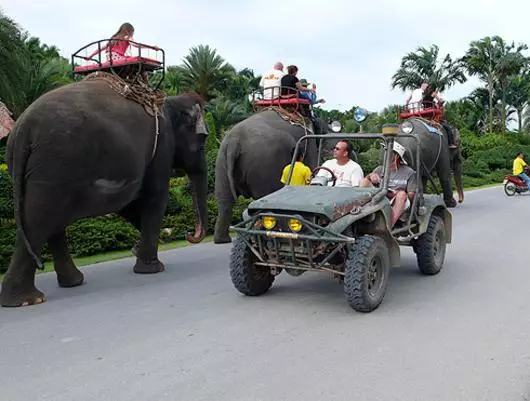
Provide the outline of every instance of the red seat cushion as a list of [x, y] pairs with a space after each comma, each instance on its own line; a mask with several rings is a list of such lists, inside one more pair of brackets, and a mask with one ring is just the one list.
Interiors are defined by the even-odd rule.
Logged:
[[162, 63], [157, 60], [148, 58], [135, 56], [136, 57], [125, 57], [127, 58], [112, 61], [112, 66], [109, 60], [100, 64], [96, 63], [82, 66], [76, 66], [74, 69], [75, 72], [84, 72], [96, 69], [115, 67], [125, 65], [141, 63], [148, 64], [161, 65]]
[[428, 109], [419, 110], [410, 112], [400, 113], [400, 117], [403, 118], [407, 118], [413, 116], [419, 116], [428, 114], [432, 114], [436, 115], [441, 114], [442, 110], [438, 108], [426, 108]]
[[312, 102], [307, 99], [292, 97], [293, 98], [278, 99], [274, 99], [258, 100], [254, 101], [254, 104], [259, 105], [268, 106], [266, 105], [291, 104], [303, 104], [310, 105], [311, 103]]

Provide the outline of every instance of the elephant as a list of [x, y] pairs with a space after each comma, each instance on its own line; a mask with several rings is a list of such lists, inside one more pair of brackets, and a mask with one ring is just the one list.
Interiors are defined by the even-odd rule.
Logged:
[[[312, 132], [306, 132], [303, 126], [292, 124], [284, 119], [279, 112], [269, 108], [255, 113], [246, 119], [233, 126], [225, 135], [221, 142], [216, 161], [215, 180], [215, 196], [218, 207], [218, 214], [215, 226], [214, 237], [214, 244], [231, 243], [228, 229], [232, 218], [232, 208], [239, 195], [249, 198], [257, 199], [269, 194], [283, 187], [280, 179], [283, 168], [291, 162], [292, 152], [298, 139]], [[301, 146], [306, 144], [304, 163], [313, 170], [318, 164], [318, 142], [313, 140], [307, 140]], [[320, 128], [319, 135], [327, 133], [327, 124], [321, 119], [318, 124]], [[322, 151], [329, 150], [328, 141], [323, 141]]]
[[[445, 128], [441, 125], [426, 121], [420, 118], [411, 117], [406, 120], [411, 123], [413, 128], [411, 134], [417, 137], [420, 141], [420, 147], [421, 155], [423, 188], [425, 189], [429, 175], [435, 172], [439, 179], [442, 189], [444, 201], [447, 207], [455, 207], [457, 204], [453, 196], [452, 181], [452, 176], [454, 176], [460, 203], [464, 200], [461, 173], [461, 169], [462, 157], [461, 159], [459, 148], [450, 149]], [[401, 137], [396, 140], [408, 149], [404, 158], [409, 165], [416, 170], [416, 142], [413, 138], [407, 137]]]
[[192, 243], [198, 243], [205, 237], [207, 226], [207, 167], [204, 149], [208, 133], [204, 121], [204, 101], [200, 96], [190, 93], [161, 98], [156, 110], [151, 102], [152, 114], [147, 112], [146, 103], [126, 97], [124, 87], [116, 89], [105, 79], [84, 79], [47, 92], [30, 105], [20, 116], [7, 140], [6, 159], [14, 190], [15, 218], [17, 226], [16, 246], [2, 284], [0, 295], [0, 306], [17, 307], [45, 302], [45, 295], [35, 287], [35, 268], [43, 268], [39, 257], [46, 242], [53, 257], [59, 287], [73, 287], [83, 284], [84, 278], [68, 251], [66, 227], [79, 219], [116, 213], [129, 221], [141, 234], [135, 250], [136, 261], [132, 271], [138, 274], [161, 273], [165, 267], [158, 257], [158, 242], [162, 221], [168, 203], [169, 181], [175, 171], [183, 171], [190, 180], [196, 220], [195, 234], [187, 233], [185, 238]]

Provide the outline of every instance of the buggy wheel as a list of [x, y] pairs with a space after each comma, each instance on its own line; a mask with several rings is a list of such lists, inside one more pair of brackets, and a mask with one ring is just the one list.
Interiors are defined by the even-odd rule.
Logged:
[[441, 271], [444, 262], [446, 250], [446, 241], [444, 221], [441, 217], [435, 215], [431, 215], [427, 230], [426, 232], [417, 238], [414, 246], [417, 258], [418, 267], [421, 272], [426, 275], [436, 275]]
[[507, 196], [514, 196], [516, 192], [516, 188], [515, 184], [511, 182], [507, 182], [504, 186], [504, 191]]
[[263, 267], [256, 267], [255, 264], [256, 257], [248, 247], [241, 235], [238, 235], [233, 243], [230, 259], [230, 274], [231, 280], [235, 288], [244, 295], [251, 296], [257, 296], [266, 293], [270, 288], [275, 278], [271, 273], [269, 268]]
[[383, 300], [387, 286], [390, 267], [390, 259], [388, 247], [383, 239], [379, 237], [370, 235], [364, 235], [357, 239], [349, 251], [345, 269], [344, 288], [345, 296], [350, 306], [355, 310], [359, 312], [370, 312], [378, 308]]

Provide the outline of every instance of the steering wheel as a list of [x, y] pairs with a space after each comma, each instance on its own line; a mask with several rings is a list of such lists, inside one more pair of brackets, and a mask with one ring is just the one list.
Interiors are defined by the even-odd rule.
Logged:
[[337, 178], [336, 176], [331, 169], [328, 168], [323, 166], [316, 166], [312, 172], [312, 176], [311, 179], [315, 177], [316, 176], [316, 172], [322, 169], [330, 173], [332, 177], [333, 182], [332, 186], [336, 186], [335, 185]]

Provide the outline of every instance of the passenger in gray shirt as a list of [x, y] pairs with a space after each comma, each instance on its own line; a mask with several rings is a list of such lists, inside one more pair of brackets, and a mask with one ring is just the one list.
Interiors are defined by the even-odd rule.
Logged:
[[[390, 199], [392, 207], [392, 219], [391, 224], [393, 227], [405, 210], [409, 209], [417, 188], [416, 172], [411, 168], [407, 164], [403, 157], [406, 148], [394, 140], [393, 155], [390, 167], [389, 187], [389, 191], [387, 195]], [[376, 186], [379, 185], [381, 181], [382, 166], [378, 166], [374, 171], [361, 180], [360, 187]]]

